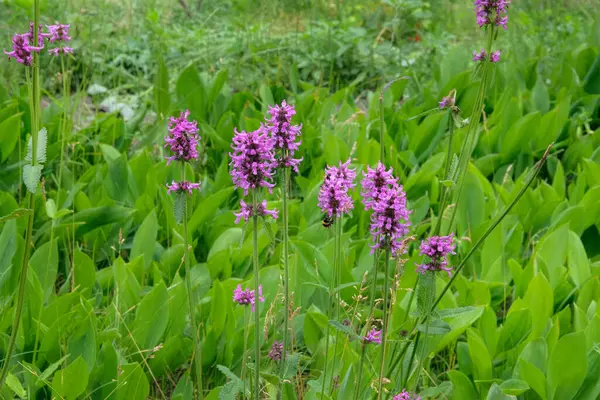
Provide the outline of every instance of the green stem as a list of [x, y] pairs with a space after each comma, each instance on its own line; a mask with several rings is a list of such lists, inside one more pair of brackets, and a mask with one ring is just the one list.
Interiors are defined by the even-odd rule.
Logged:
[[[257, 213], [254, 213], [253, 217], [253, 260], [254, 276], [256, 303], [254, 314], [254, 319], [255, 329], [254, 333], [255, 367], [255, 374], [254, 379], [255, 383], [254, 388], [254, 396], [255, 400], [259, 400], [260, 396], [260, 320], [258, 295], [259, 291], [259, 271], [258, 248], [258, 217]], [[253, 210], [257, 210], [258, 205], [257, 194], [255, 190], [253, 193]]]
[[403, 381], [403, 385], [405, 388], [410, 378], [410, 374], [411, 370], [419, 343], [421, 335], [421, 331], [417, 331], [416, 336], [411, 354], [408, 365], [407, 366], [407, 370], [405, 379]]
[[380, 115], [379, 114], [380, 124], [380, 161], [384, 164], [385, 156], [385, 142], [384, 144], [385, 136], [385, 132], [384, 109], [384, 92], [387, 86], [384, 86], [381, 91], [379, 96], [380, 110], [379, 109]]
[[[341, 284], [341, 270], [342, 266], [341, 257], [341, 239], [343, 232], [343, 215], [340, 215], [336, 224], [336, 244], [335, 242], [336, 258], [337, 264], [334, 266], [336, 277], [334, 288], [338, 288]], [[333, 358], [332, 373], [330, 379], [330, 394], [332, 394], [334, 389], [333, 380], [335, 373], [338, 359], [337, 354], [338, 345], [340, 336], [340, 332], [336, 331]], [[339, 322], [340, 316], [341, 296], [341, 292], [339, 289], [336, 293], [336, 301], [335, 320]]]
[[[488, 76], [492, 63], [487, 59], [483, 65], [483, 72], [479, 87], [478, 94], [471, 113], [470, 120], [466, 136], [463, 142], [459, 159], [458, 170], [458, 179], [456, 183], [457, 190], [453, 194], [454, 205], [448, 227], [447, 233], [451, 232], [458, 207], [458, 203], [464, 182], [464, 180], [477, 135], [477, 130], [483, 110], [483, 105], [486, 94], [488, 83]], [[489, 25], [488, 32], [487, 53], [489, 58], [493, 41], [494, 29], [494, 25]], [[440, 216], [444, 210], [440, 209]]]
[[[380, 253], [377, 249], [374, 257], [372, 271], [372, 277], [370, 299], [370, 308], [364, 330], [364, 336], [369, 331], [373, 317], [373, 314], [375, 302], [377, 279], [377, 267], [379, 259]], [[360, 394], [361, 388], [362, 371], [364, 362], [364, 359], [366, 355], [366, 344], [362, 341], [361, 348], [361, 355], [359, 363], [357, 380], [354, 392], [353, 399], [358, 400]]]
[[245, 398], [246, 394], [246, 357], [248, 338], [248, 328], [249, 322], [248, 307], [244, 307], [244, 344], [242, 358], [242, 366], [241, 377], [243, 384], [243, 398]]
[[[23, 307], [24, 298], [31, 247], [32, 236], [34, 217], [34, 208], [35, 202], [34, 195], [28, 191], [26, 199], [30, 213], [28, 217], [27, 228], [25, 242], [25, 249], [20, 273], [19, 284], [17, 295], [17, 300], [10, 338], [0, 376], [0, 389], [4, 384], [7, 376], [10, 363], [14, 350]], [[32, 156], [31, 162], [34, 167], [37, 162], [37, 141], [39, 129], [39, 92], [39, 54], [33, 52], [33, 77], [32, 90], [33, 98], [29, 99], [31, 108], [33, 112], [31, 116]], [[39, 0], [34, 0], [34, 40], [37, 45], [38, 29], [40, 15]]]
[[[452, 161], [452, 153], [454, 130], [455, 125], [452, 116], [452, 109], [448, 113], [448, 124], [449, 138], [447, 154], [445, 164], [446, 162], [444, 178], [446, 180], [451, 180], [450, 172]], [[435, 236], [439, 234], [441, 227], [443, 216], [443, 212], [445, 209], [450, 189], [445, 186], [442, 187], [443, 192], [442, 197], [440, 203], [438, 217], [436, 224], [431, 236]]]
[[[188, 296], [188, 304], [190, 316], [190, 320], [192, 327], [195, 351], [193, 357], [195, 369], [195, 377], [197, 392], [197, 396], [200, 400], [204, 399], [203, 391], [202, 352], [202, 344], [200, 343], [199, 332], [196, 317], [196, 311], [191, 273], [190, 262], [191, 253], [189, 244], [188, 243], [188, 226], [187, 203], [186, 201], [184, 208], [183, 228], [184, 246], [184, 256], [186, 280], [186, 285]], [[186, 170], [185, 163], [182, 163], [182, 180], [185, 181]]]
[[389, 272], [388, 270], [389, 266], [389, 262], [390, 254], [389, 249], [386, 245], [384, 265], [384, 277], [383, 300], [383, 321], [381, 339], [381, 355], [378, 392], [378, 400], [380, 400], [383, 392], [383, 382], [385, 369], [387, 324], [388, 290]]
[[[289, 270], [288, 263], [289, 253], [288, 214], [288, 206], [289, 174], [289, 168], [283, 168], [283, 186], [282, 190], [283, 206], [282, 212], [283, 226], [283, 252], [284, 280], [283, 284], [284, 288], [284, 322], [283, 345], [283, 353], [281, 363], [281, 382], [283, 382], [283, 378], [285, 371], [286, 359], [288, 351], [289, 320], [290, 310], [289, 287]], [[283, 383], [280, 388], [280, 392], [283, 392]], [[287, 157], [287, 151], [284, 151], [284, 157]]]
[[[392, 355], [391, 360], [393, 360], [389, 369], [390, 373], [396, 368], [399, 362], [402, 358], [406, 352], [408, 346], [410, 342], [408, 341], [404, 344], [403, 348], [398, 356], [396, 356], [395, 351]], [[420, 275], [417, 275], [417, 278], [414, 283], [412, 291], [410, 295], [406, 314], [406, 318], [408, 318], [412, 304], [414, 300], [419, 280]], [[415, 324], [409, 332], [413, 331], [416, 325], [416, 322]]]
[[59, 140], [61, 145], [60, 155], [59, 172], [57, 186], [57, 204], [58, 210], [62, 208], [60, 201], [60, 188], [61, 190], [63, 172], [65, 145], [65, 138], [70, 126], [68, 120], [70, 113], [70, 105], [69, 96], [70, 96], [64, 59], [65, 56], [61, 56], [62, 84], [63, 82], [63, 118], [62, 118], [59, 132], [60, 136]]

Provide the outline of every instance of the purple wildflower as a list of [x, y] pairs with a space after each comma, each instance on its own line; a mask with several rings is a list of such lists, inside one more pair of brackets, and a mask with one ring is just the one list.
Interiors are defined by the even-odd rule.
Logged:
[[455, 103], [455, 97], [451, 95], [449, 95], [444, 97], [443, 97], [441, 101], [439, 103], [439, 108], [442, 109], [453, 107], [454, 107]]
[[[239, 223], [242, 218], [247, 222], [255, 213], [251, 204], [248, 204], [243, 200], [240, 201], [241, 209], [239, 213], [233, 213], [236, 217], [235, 224]], [[263, 217], [266, 216], [270, 216], [275, 219], [279, 218], [278, 217], [278, 210], [267, 210], [267, 201], [263, 199], [262, 203], [257, 205], [256, 215]]]
[[187, 109], [185, 112], [181, 112], [179, 118], [171, 117], [169, 123], [169, 136], [165, 137], [165, 147], [168, 147], [174, 154], [170, 157], [167, 158], [169, 165], [171, 161], [187, 161], [198, 158], [198, 151], [197, 149], [200, 138], [197, 134], [198, 130], [196, 121], [188, 121], [189, 112]]
[[184, 181], [180, 182], [172, 181], [172, 185], [167, 185], [169, 195], [172, 192], [179, 193], [183, 193], [187, 192], [190, 196], [192, 194], [192, 190], [195, 189], [199, 189], [201, 184], [197, 183], [192, 183], [188, 181]]
[[377, 167], [374, 169], [367, 167], [367, 173], [363, 172], [364, 178], [361, 183], [363, 189], [361, 193], [365, 210], [368, 210], [372, 208], [373, 204], [379, 200], [382, 193], [391, 188], [398, 188], [397, 180], [393, 175], [393, 169], [386, 170], [385, 165], [378, 161]]
[[480, 52], [474, 51], [473, 54], [473, 61], [477, 62], [478, 61], [483, 61], [486, 59], [487, 55], [484, 49], [480, 49], [482, 50]]
[[256, 189], [261, 187], [265, 187], [271, 192], [274, 185], [272, 181], [276, 164], [274, 156], [273, 145], [273, 141], [269, 136], [267, 130], [262, 124], [259, 129], [248, 133], [244, 131], [240, 132], [235, 130], [232, 147], [234, 151], [230, 155], [232, 160], [230, 164], [232, 167], [231, 174], [233, 181], [235, 187], [243, 189], [246, 196], [250, 189]]
[[421, 397], [416, 394], [413, 394], [403, 389], [401, 393], [398, 394], [393, 397], [393, 400], [421, 400]]
[[51, 25], [47, 26], [49, 32], [48, 36], [51, 43], [60, 42], [68, 42], [72, 39], [68, 34], [70, 25], [57, 24], [55, 25]]
[[456, 254], [454, 250], [456, 246], [453, 242], [454, 235], [452, 234], [448, 236], [433, 236], [421, 242], [420, 249], [420, 255], [424, 255], [429, 259], [427, 263], [417, 265], [417, 271], [423, 274], [427, 271], [446, 271], [450, 276], [452, 269], [448, 265], [447, 255], [452, 254]]
[[490, 61], [493, 63], [497, 63], [500, 59], [501, 51], [499, 50], [492, 52], [490, 56]]
[[292, 116], [296, 113], [294, 107], [288, 104], [284, 100], [281, 105], [269, 106], [269, 113], [271, 117], [267, 122], [267, 130], [269, 131], [274, 142], [274, 148], [282, 150], [282, 155], [277, 160], [278, 166], [293, 168], [295, 172], [298, 172], [298, 166], [302, 158], [297, 159], [293, 158], [295, 151], [297, 151], [302, 141], [295, 142], [299, 135], [303, 125], [292, 125], [291, 120]]
[[[44, 46], [44, 38], [48, 38], [50, 35], [42, 32], [42, 26], [41, 23], [38, 27], [38, 46], [35, 51], [39, 52]], [[29, 42], [32, 43], [34, 42], [34, 22], [30, 22], [30, 25], [29, 32], [25, 34], [27, 37]]]
[[329, 217], [338, 216], [347, 213], [354, 208], [352, 199], [349, 194], [349, 190], [355, 186], [354, 181], [356, 174], [355, 170], [349, 169], [350, 159], [345, 163], [339, 163], [338, 167], [332, 166], [328, 166], [325, 171], [325, 175], [324, 180], [319, 192], [318, 201], [318, 205], [321, 209], [323, 213], [326, 213]]
[[54, 56], [58, 56], [61, 52], [66, 55], [67, 54], [73, 54], [73, 50], [71, 47], [65, 46], [63, 47], [59, 47], [48, 50], [48, 52], [54, 55]]
[[382, 332], [381, 330], [377, 330], [374, 328], [372, 328], [363, 339], [365, 343], [368, 343], [381, 344], [381, 336]]
[[507, 29], [508, 16], [506, 15], [510, 4], [510, 0], [475, 0], [474, 4], [476, 13], [477, 23], [480, 27], [487, 25], [495, 24], [497, 26], [501, 26], [505, 29]]
[[410, 211], [406, 208], [406, 195], [401, 185], [383, 190], [378, 200], [372, 204], [373, 213], [371, 216], [371, 223], [370, 230], [375, 244], [372, 247], [372, 253], [377, 249], [390, 249], [394, 257], [403, 252], [402, 238], [408, 231]]
[[[241, 305], [252, 305], [252, 311], [255, 311], [255, 290], [251, 290], [249, 289], [243, 290], [241, 285], [238, 285], [233, 293], [233, 301]], [[264, 302], [265, 300], [262, 293], [262, 285], [259, 285], [258, 290], [258, 298], [260, 302]]]
[[12, 51], [8, 53], [5, 49], [4, 52], [8, 57], [8, 59], [14, 58], [17, 62], [22, 64], [26, 66], [31, 66], [33, 59], [32, 52], [39, 52], [43, 47], [43, 40], [41, 47], [30, 46], [29, 33], [24, 34], [14, 34], [12, 41]]
[[271, 360], [275, 361], [279, 361], [282, 359], [283, 355], [283, 343], [279, 341], [274, 341], [268, 354], [268, 356]]

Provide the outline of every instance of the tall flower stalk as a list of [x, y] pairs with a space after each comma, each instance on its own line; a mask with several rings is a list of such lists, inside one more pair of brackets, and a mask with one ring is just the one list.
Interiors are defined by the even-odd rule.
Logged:
[[181, 168], [181, 181], [174, 181], [168, 186], [168, 193], [175, 193], [175, 216], [178, 222], [183, 224], [184, 255], [186, 288], [187, 290], [190, 321], [193, 333], [194, 345], [194, 352], [193, 357], [195, 373], [195, 380], [198, 398], [203, 399], [202, 346], [196, 318], [196, 307], [191, 274], [190, 259], [192, 254], [188, 236], [187, 198], [196, 190], [200, 188], [200, 184], [191, 182], [186, 180], [186, 163], [198, 159], [198, 147], [200, 139], [198, 135], [197, 122], [188, 120], [189, 111], [185, 110], [178, 118], [171, 117], [169, 121], [169, 133], [165, 140], [165, 147], [168, 147], [172, 154], [167, 160], [168, 165], [173, 161], [180, 162]]
[[289, 281], [289, 225], [288, 202], [290, 187], [290, 173], [292, 168], [297, 174], [299, 163], [303, 160], [294, 158], [294, 154], [299, 148], [301, 141], [295, 141], [301, 132], [302, 125], [293, 125], [291, 121], [296, 112], [293, 106], [288, 104], [284, 100], [281, 105], [276, 105], [269, 108], [270, 119], [267, 120], [267, 128], [271, 135], [274, 145], [274, 149], [277, 153], [276, 158], [277, 167], [281, 169], [282, 173], [282, 225], [283, 247], [283, 258], [284, 276], [283, 280], [284, 296], [284, 313], [283, 346], [280, 370], [282, 378], [285, 371], [285, 359], [287, 356], [289, 348], [289, 330], [290, 308]]
[[[5, 358], [0, 375], [0, 388], [4, 386], [15, 347], [23, 306], [27, 275], [32, 244], [32, 236], [34, 216], [35, 195], [39, 182], [43, 166], [41, 162], [45, 161], [45, 133], [43, 135], [41, 152], [44, 154], [38, 154], [38, 134], [40, 130], [40, 90], [39, 53], [43, 47], [44, 41], [39, 23], [40, 17], [40, 9], [39, 0], [34, 0], [34, 20], [30, 25], [30, 33], [13, 36], [13, 51], [4, 53], [26, 67], [26, 75], [29, 93], [29, 102], [31, 118], [31, 139], [29, 148], [30, 152], [27, 159], [31, 162], [25, 166], [23, 172], [23, 178], [28, 190], [25, 201], [29, 210], [25, 240], [25, 247], [21, 269], [13, 321]], [[33, 46], [29, 43], [34, 43], [38, 46]]]
[[[331, 303], [330, 297], [334, 291], [335, 285], [338, 280], [341, 264], [339, 259], [341, 256], [341, 242], [340, 238], [343, 233], [343, 216], [351, 211], [355, 207], [349, 192], [355, 185], [354, 181], [356, 176], [356, 171], [349, 167], [351, 161], [349, 158], [345, 163], [339, 162], [338, 166], [328, 166], [325, 171], [324, 180], [319, 192], [318, 200], [318, 204], [324, 214], [330, 219], [334, 220], [337, 232], [334, 241], [334, 263], [329, 281], [329, 291], [327, 299], [327, 316], [329, 320], [332, 316]], [[328, 322], [326, 333], [325, 361], [324, 366], [321, 399], [325, 397], [327, 378], [329, 352], [330, 326]], [[337, 305], [335, 309], [339, 311], [339, 304], [340, 300], [338, 291]]]
[[[255, 291], [260, 294], [259, 273], [258, 234], [258, 218], [268, 215], [277, 218], [277, 213], [273, 211], [268, 211], [266, 201], [259, 203], [259, 192], [262, 187], [266, 188], [271, 192], [274, 186], [272, 182], [275, 171], [276, 163], [274, 152], [274, 143], [265, 127], [261, 125], [259, 129], [253, 132], [235, 131], [232, 147], [233, 151], [230, 155], [231, 159], [231, 175], [235, 187], [243, 189], [245, 197], [251, 192], [252, 200], [251, 206], [241, 200], [242, 211], [236, 214], [238, 223], [242, 217], [246, 221], [252, 217], [253, 229], [253, 263]], [[254, 379], [254, 398], [258, 400], [260, 396], [260, 320], [259, 308], [254, 311], [254, 322], [255, 326], [254, 337], [255, 372]]]

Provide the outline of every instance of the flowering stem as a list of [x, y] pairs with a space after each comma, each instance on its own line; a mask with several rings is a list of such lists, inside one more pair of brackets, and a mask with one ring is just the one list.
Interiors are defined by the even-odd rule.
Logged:
[[244, 386], [243, 390], [243, 394], [242, 398], [245, 398], [246, 392], [246, 377], [245, 379], [246, 371], [246, 357], [248, 338], [248, 328], [249, 322], [248, 307], [244, 307], [244, 344], [242, 358], [242, 365], [241, 378]]
[[378, 391], [378, 400], [380, 400], [382, 396], [383, 390], [383, 383], [385, 368], [385, 364], [387, 325], [387, 318], [388, 296], [388, 279], [389, 281], [388, 273], [390, 253], [388, 246], [386, 246], [384, 257], [385, 257], [384, 264], [384, 276], [383, 299], [383, 319], [382, 323], [381, 346], [381, 356], [380, 367]]
[[[255, 364], [254, 368], [255, 376], [254, 396], [255, 400], [259, 400], [260, 394], [260, 331], [259, 327], [260, 323], [260, 311], [258, 298], [259, 288], [259, 271], [258, 248], [258, 214], [255, 212], [252, 217], [253, 221], [253, 263], [254, 273], [256, 304], [254, 318], [255, 327], [254, 336]], [[258, 204], [257, 195], [256, 191], [253, 191], [253, 210], [257, 210]]]
[[[336, 255], [335, 259], [337, 264], [333, 266], [336, 273], [336, 278], [334, 288], [338, 288], [341, 284], [341, 270], [342, 266], [341, 257], [341, 239], [343, 232], [343, 215], [340, 215], [336, 224], [336, 238], [335, 247]], [[337, 364], [337, 351], [340, 334], [340, 332], [336, 331], [333, 359], [332, 373], [330, 379], [330, 394], [333, 393], [334, 386], [333, 381]], [[337, 289], [336, 300], [335, 320], [339, 322], [340, 315], [341, 291]]]
[[[281, 381], [283, 381], [283, 377], [285, 372], [286, 358], [288, 350], [288, 321], [290, 313], [289, 290], [289, 273], [288, 260], [289, 256], [288, 229], [288, 207], [287, 203], [289, 186], [289, 168], [283, 168], [283, 188], [282, 193], [283, 207], [282, 211], [283, 233], [283, 252], [284, 280], [283, 284], [284, 288], [284, 323], [283, 346], [283, 354], [281, 360]], [[284, 159], [287, 155], [287, 150], [284, 150]], [[283, 386], [281, 386], [280, 391], [283, 391]]]
[[[34, 195], [28, 190], [26, 200], [30, 212], [28, 218], [25, 242], [25, 249], [22, 263], [17, 296], [17, 300], [10, 338], [5, 354], [6, 354], [0, 375], [0, 389], [4, 386], [15, 345], [22, 312], [31, 247], [34, 216]], [[31, 163], [34, 167], [37, 162], [37, 157], [36, 153], [39, 128], [39, 109], [40, 105], [39, 72], [39, 54], [33, 52], [33, 80], [31, 92], [34, 98], [30, 97], [31, 119], [32, 152]], [[39, 0], [34, 0], [34, 38], [38, 37], [40, 13]]]
[[[369, 331], [373, 317], [373, 314], [375, 302], [377, 279], [377, 267], [379, 260], [380, 253], [377, 249], [374, 256], [372, 271], [372, 278], [370, 298], [370, 308], [364, 330], [364, 335]], [[359, 397], [361, 389], [361, 382], [363, 365], [366, 354], [366, 344], [362, 341], [361, 350], [361, 355], [359, 363], [358, 370], [357, 380], [354, 393], [354, 399], [357, 400]]]
[[[453, 153], [452, 153], [454, 130], [455, 125], [452, 116], [452, 109], [450, 108], [448, 115], [448, 124], [449, 136], [448, 149], [446, 158], [446, 162], [444, 180], [451, 180], [452, 178], [450, 175], [451, 171], [452, 157]], [[439, 234], [443, 217], [443, 213], [446, 207], [447, 202], [450, 189], [443, 185], [443, 192], [442, 197], [440, 203], [437, 221], [434, 229], [431, 234], [431, 236], [435, 236]]]
[[61, 121], [61, 126], [59, 131], [61, 148], [60, 153], [59, 173], [58, 175], [57, 204], [56, 204], [59, 210], [61, 208], [60, 199], [60, 190], [62, 182], [64, 158], [65, 137], [69, 130], [70, 125], [68, 119], [70, 116], [70, 98], [69, 87], [67, 79], [67, 73], [64, 60], [66, 56], [64, 55], [60, 57], [61, 61], [61, 65], [63, 89], [63, 117]]
[[[198, 397], [201, 400], [203, 399], [202, 362], [202, 346], [200, 342], [198, 326], [197, 325], [195, 313], [195, 304], [190, 265], [190, 247], [188, 243], [188, 228], [187, 201], [184, 208], [183, 228], [184, 246], [184, 256], [186, 280], [186, 284], [188, 296], [188, 304], [190, 315], [190, 320], [192, 327], [194, 343], [194, 354], [193, 358], [195, 366], [195, 378]], [[182, 181], [185, 181], [186, 170], [185, 163], [182, 163]]]
[[[462, 189], [466, 173], [477, 135], [477, 130], [483, 109], [482, 109], [488, 85], [488, 77], [492, 64], [488, 59], [483, 64], [482, 78], [479, 85], [478, 94], [471, 113], [468, 130], [462, 145], [457, 171], [458, 173], [456, 185], [457, 189], [453, 195], [454, 205], [448, 227], [447, 233], [451, 232], [458, 207], [458, 202]], [[491, 54], [491, 48], [494, 37], [494, 26], [490, 25], [488, 32], [487, 54]], [[443, 213], [442, 208], [439, 213]]]
[[384, 92], [386, 88], [385, 85], [381, 91], [379, 96], [380, 108], [379, 112], [380, 126], [380, 161], [385, 164], [385, 142], [384, 144], [385, 136], [385, 132], [384, 109]]

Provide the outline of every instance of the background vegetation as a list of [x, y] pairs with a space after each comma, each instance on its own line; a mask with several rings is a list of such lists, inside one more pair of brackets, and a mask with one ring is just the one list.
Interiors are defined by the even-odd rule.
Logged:
[[[190, 1], [184, 9], [177, 0], [117, 1], [42, 1], [42, 22], [70, 23], [75, 55], [68, 61], [71, 111], [66, 150], [62, 158], [59, 132], [66, 110], [60, 61], [50, 57], [42, 58], [42, 125], [48, 129], [49, 147], [42, 185], [35, 197], [34, 248], [21, 327], [7, 385], [0, 389], [3, 398], [188, 399], [193, 395], [188, 370], [192, 347], [182, 270], [183, 235], [173, 216], [173, 202], [164, 185], [177, 177], [163, 159], [167, 117], [187, 108], [198, 122], [203, 144], [200, 161], [189, 172], [203, 187], [193, 198], [189, 229], [194, 251], [191, 271], [203, 334], [204, 385], [209, 399], [226, 398], [223, 387], [239, 379], [245, 332], [255, 334], [242, 309], [234, 307], [230, 295], [238, 283], [252, 281], [250, 229], [233, 224], [241, 193], [234, 191], [227, 167], [233, 128], [256, 130], [269, 106], [285, 99], [297, 107], [295, 121], [303, 123], [300, 173], [293, 176], [290, 222], [294, 354], [286, 377], [285, 398], [320, 399], [320, 375], [325, 363], [338, 358], [339, 385], [332, 396], [346, 400], [352, 393], [359, 350], [342, 334], [338, 351], [325, 360], [326, 293], [318, 287], [328, 284], [334, 245], [331, 231], [323, 228], [316, 198], [325, 166], [351, 157], [359, 172], [379, 161], [379, 91], [384, 84], [405, 75], [385, 92], [384, 107], [386, 160], [407, 190], [415, 242], [396, 268], [390, 326], [391, 350], [399, 349], [417, 317], [408, 302], [417, 277], [418, 244], [437, 215], [447, 142], [447, 113], [431, 113], [412, 120], [455, 88], [463, 119], [469, 117], [477, 91], [471, 52], [483, 46], [470, 1], [414, 0], [361, 1], [275, 0]], [[554, 148], [538, 179], [470, 261], [440, 304], [441, 310], [465, 307], [461, 313], [446, 315], [444, 329], [429, 338], [424, 365], [415, 373], [411, 364], [389, 371], [389, 393], [401, 391], [396, 374], [408, 374], [423, 398], [486, 399], [596, 399], [600, 394], [600, 145], [600, 22], [595, 1], [519, 0], [510, 7], [510, 28], [498, 38], [503, 60], [496, 67], [485, 104], [485, 118], [467, 175], [457, 215], [458, 261], [521, 188], [529, 170], [553, 141]], [[19, 209], [25, 194], [20, 174], [30, 130], [28, 98], [21, 65], [1, 59], [0, 70], [0, 217]], [[370, 269], [368, 219], [355, 192], [356, 210], [344, 226], [342, 282], [348, 285], [342, 291], [344, 317], [356, 325], [369, 304], [357, 296], [365, 272]], [[260, 333], [264, 355], [281, 333], [281, 254], [279, 224], [260, 225], [261, 280], [266, 300], [260, 314], [266, 328]], [[5, 359], [20, 265], [25, 247], [23, 218], [0, 222], [0, 352]], [[31, 18], [31, 0], [0, 1], [0, 37], [7, 50], [13, 33], [25, 31]], [[274, 398], [279, 382], [277, 365], [264, 362], [264, 398]], [[377, 363], [365, 365], [365, 382], [377, 379]], [[456, 130], [453, 151], [458, 154], [466, 128]], [[269, 198], [278, 206], [280, 192]]]

